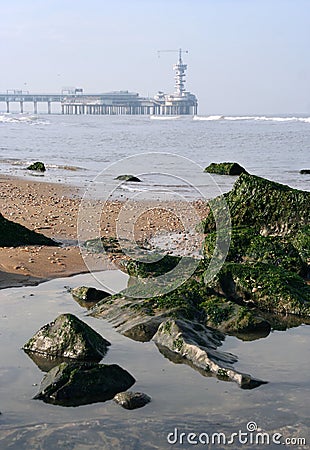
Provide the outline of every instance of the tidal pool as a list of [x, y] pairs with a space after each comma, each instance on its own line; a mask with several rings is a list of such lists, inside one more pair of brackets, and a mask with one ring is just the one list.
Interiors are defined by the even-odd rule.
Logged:
[[[34, 287], [12, 288], [0, 291], [1, 312], [0, 340], [0, 449], [117, 449], [128, 450], [135, 449], [202, 448], [279, 448], [279, 438], [283, 444], [286, 438], [295, 439], [297, 445], [286, 445], [286, 448], [304, 449], [308, 446], [297, 438], [307, 439], [309, 445], [310, 373], [310, 327], [304, 325], [281, 332], [273, 332], [266, 338], [245, 342], [233, 337], [228, 337], [221, 348], [236, 355], [238, 359], [235, 367], [269, 383], [252, 390], [241, 390], [236, 383], [221, 381], [213, 377], [205, 377], [185, 364], [175, 364], [162, 356], [153, 342], [143, 343], [133, 341], [117, 333], [108, 322], [87, 316], [87, 311], [74, 301], [67, 288], [86, 285], [102, 288], [99, 281], [115, 291], [123, 289], [127, 283], [127, 276], [117, 271], [96, 272], [96, 279], [91, 275], [81, 275], [49, 281]], [[137, 381], [132, 390], [145, 392], [152, 397], [152, 402], [143, 408], [132, 411], [124, 410], [112, 401], [76, 407], [63, 407], [32, 400], [38, 389], [43, 373], [21, 349], [24, 343], [42, 326], [64, 312], [71, 312], [83, 320], [112, 343], [102, 363], [117, 363], [132, 374]], [[269, 444], [255, 442], [257, 432], [254, 426], [269, 436]], [[234, 442], [228, 444], [231, 434], [240, 432], [248, 434], [243, 436], [243, 444], [236, 435]], [[279, 433], [282, 437], [273, 439], [275, 433]], [[224, 433], [219, 438], [213, 433]]]

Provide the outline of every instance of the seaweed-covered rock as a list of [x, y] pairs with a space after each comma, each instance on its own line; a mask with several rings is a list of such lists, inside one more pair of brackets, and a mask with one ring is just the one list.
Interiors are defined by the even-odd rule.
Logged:
[[263, 263], [246, 264], [230, 263], [225, 263], [214, 282], [213, 287], [218, 293], [223, 294], [229, 299], [235, 302], [243, 304], [255, 305], [259, 309], [282, 314], [294, 314], [307, 317], [310, 317], [310, 286], [299, 276], [282, 268]]
[[301, 169], [300, 172], [300, 174], [310, 174], [310, 169]]
[[77, 300], [82, 302], [86, 304], [90, 303], [93, 304], [111, 295], [108, 292], [91, 287], [81, 286], [82, 287], [77, 287], [72, 289], [71, 292], [72, 296]]
[[[291, 188], [287, 186], [252, 175], [242, 173], [235, 183], [232, 190], [224, 195], [225, 199], [230, 211], [232, 226], [254, 227], [256, 231], [263, 235], [277, 235], [284, 236], [310, 223], [310, 192], [303, 191]], [[202, 227], [206, 233], [210, 232], [215, 230], [214, 212], [219, 218], [221, 215], [221, 209], [223, 209], [222, 195], [210, 201], [210, 205], [213, 212], [202, 222]]]
[[31, 230], [15, 222], [11, 221], [7, 219], [0, 213], [0, 247], [15, 247], [23, 245], [36, 245], [57, 246], [58, 244], [53, 240], [41, 234]]
[[204, 172], [217, 174], [222, 175], [228, 175], [237, 176], [241, 174], [242, 173], [247, 173], [247, 172], [244, 167], [240, 166], [238, 163], [234, 162], [224, 162], [222, 163], [212, 163], [207, 167], [204, 170]]
[[119, 332], [135, 340], [142, 341], [149, 341], [156, 332], [160, 323], [168, 317], [181, 318], [185, 318], [191, 320], [198, 320], [202, 314], [202, 310], [198, 307], [209, 291], [203, 280], [197, 280], [191, 277], [183, 284], [161, 296], [160, 286], [156, 286], [151, 290], [153, 285], [134, 284], [128, 288], [118, 293], [99, 302], [91, 309], [90, 314], [96, 317], [104, 318], [109, 320]]
[[244, 306], [239, 305], [220, 296], [213, 295], [209, 297], [201, 303], [200, 307], [203, 308], [206, 315], [205, 323], [206, 325], [217, 329], [228, 334], [253, 333], [258, 333], [263, 331], [265, 336], [267, 334], [271, 331], [271, 324], [261, 316], [257, 311]]
[[[291, 239], [279, 236], [263, 236], [256, 232], [255, 228], [245, 227], [232, 227], [231, 234], [230, 247], [225, 261], [237, 262], [241, 263], [246, 262], [261, 262], [275, 265], [283, 268], [287, 270], [295, 272], [304, 277], [307, 271], [307, 265], [301, 256], [298, 250], [291, 241]], [[213, 232], [206, 237], [204, 245], [204, 253], [207, 258], [211, 258], [214, 251], [217, 233]], [[301, 249], [305, 247], [307, 243], [302, 241], [303, 232], [302, 235], [297, 241], [301, 243]]]
[[39, 171], [40, 172], [45, 172], [46, 170], [44, 163], [38, 161], [33, 163], [27, 167], [27, 170]]
[[208, 372], [213, 373], [223, 379], [232, 380], [238, 383], [240, 387], [247, 389], [254, 388], [266, 382], [254, 378], [250, 375], [239, 372], [233, 369], [233, 364], [238, 360], [235, 356], [229, 353], [220, 351], [216, 348], [220, 345], [225, 336], [218, 332], [200, 324], [186, 321], [169, 319], [161, 324], [156, 334], [154, 335], [153, 340], [159, 346], [168, 348], [172, 352], [180, 355], [185, 361], [189, 361], [193, 366]]
[[307, 265], [309, 269], [310, 261], [310, 225], [308, 225], [301, 228], [293, 235], [292, 239], [292, 243], [299, 253], [300, 257], [304, 261]]
[[78, 406], [113, 399], [116, 393], [121, 392], [131, 387], [136, 381], [128, 372], [117, 365], [105, 365], [85, 363], [62, 363], [52, 369], [44, 376], [38, 394], [33, 398], [42, 400], [45, 402], [65, 406]]
[[94, 330], [85, 323], [72, 314], [67, 313], [59, 316], [52, 322], [44, 326], [24, 345], [23, 349], [27, 352], [29, 351], [39, 353], [48, 357], [60, 357], [88, 361], [100, 361], [105, 354], [110, 343]]
[[151, 397], [143, 393], [139, 392], [126, 391], [128, 392], [121, 392], [115, 395], [113, 399], [116, 403], [123, 407], [123, 408], [131, 410], [143, 407], [144, 406], [151, 401]]
[[120, 175], [115, 178], [117, 180], [119, 180], [129, 182], [141, 182], [141, 180], [137, 177], [133, 175], [130, 175], [126, 174], [124, 175]]

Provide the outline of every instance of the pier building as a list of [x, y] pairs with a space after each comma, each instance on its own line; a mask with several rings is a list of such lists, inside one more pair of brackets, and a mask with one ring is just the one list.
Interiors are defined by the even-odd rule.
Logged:
[[24, 107], [26, 103], [33, 103], [33, 113], [38, 114], [39, 110], [38, 105], [43, 103], [47, 105], [47, 114], [53, 113], [53, 104], [58, 104], [62, 114], [71, 114], [115, 115], [196, 115], [198, 108], [198, 101], [195, 95], [185, 90], [185, 73], [188, 66], [182, 62], [182, 49], [179, 49], [179, 54], [178, 61], [173, 67], [175, 71], [175, 90], [173, 94], [166, 94], [160, 91], [153, 97], [141, 97], [138, 93], [126, 91], [115, 91], [106, 93], [92, 94], [85, 94], [82, 88], [67, 88], [62, 90], [61, 94], [32, 94], [27, 91], [17, 90], [9, 90], [5, 93], [0, 94], [0, 103], [4, 103], [6, 112], [10, 113], [12, 103], [18, 103], [20, 113], [24, 112]]

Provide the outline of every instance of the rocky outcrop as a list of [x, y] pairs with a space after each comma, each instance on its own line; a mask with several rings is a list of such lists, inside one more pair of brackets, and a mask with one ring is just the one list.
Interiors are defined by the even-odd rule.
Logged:
[[217, 293], [222, 294], [228, 299], [243, 305], [254, 306], [262, 310], [283, 314], [293, 314], [306, 317], [310, 317], [310, 286], [298, 275], [285, 269], [268, 264], [261, 263], [247, 264], [225, 263], [217, 276], [213, 282], [213, 288]]
[[33, 163], [27, 167], [27, 170], [37, 171], [41, 172], [45, 172], [46, 170], [44, 163], [38, 161]]
[[119, 180], [129, 182], [141, 182], [141, 180], [137, 177], [133, 175], [130, 175], [126, 174], [124, 175], [120, 175], [115, 178], [117, 180]]
[[105, 365], [85, 363], [62, 363], [52, 369], [44, 376], [38, 394], [33, 398], [42, 400], [45, 402], [65, 406], [76, 406], [113, 399], [116, 393], [121, 392], [131, 387], [136, 381], [128, 372], [117, 365]]
[[271, 330], [271, 323], [263, 317], [261, 312], [255, 309], [240, 305], [236, 303], [218, 295], [214, 295], [206, 298], [199, 306], [205, 311], [205, 325], [229, 334], [239, 335], [247, 333], [254, 333], [258, 336], [260, 335], [267, 336]]
[[[276, 266], [295, 273], [305, 277], [308, 271], [310, 242], [310, 232], [307, 233], [306, 229], [301, 231], [292, 237], [290, 236], [263, 236], [256, 232], [255, 228], [251, 227], [240, 227], [232, 227], [230, 234], [230, 244], [228, 253], [226, 257], [226, 261], [238, 263], [263, 263]], [[204, 244], [204, 254], [205, 258], [210, 259], [214, 253], [217, 236], [217, 232], [211, 232], [206, 236]]]
[[85, 323], [72, 314], [61, 314], [52, 322], [44, 326], [24, 345], [23, 349], [27, 352], [34, 352], [48, 357], [63, 358], [67, 358], [86, 361], [100, 361], [105, 354], [110, 343]]
[[153, 341], [158, 345], [166, 348], [172, 352], [179, 355], [185, 360], [189, 361], [193, 366], [208, 373], [212, 373], [223, 379], [231, 380], [237, 382], [242, 389], [251, 389], [256, 387], [266, 382], [254, 378], [250, 375], [239, 372], [233, 369], [233, 364], [238, 360], [235, 356], [229, 353], [220, 351], [216, 348], [221, 345], [224, 339], [224, 335], [198, 323], [194, 323], [183, 320], [175, 320], [169, 319], [160, 325], [157, 332], [153, 337]]
[[74, 299], [75, 300], [82, 306], [87, 308], [91, 308], [93, 306], [99, 301], [111, 295], [108, 292], [91, 287], [81, 286], [82, 287], [77, 287], [70, 290], [71, 293]]
[[225, 162], [221, 163], [212, 163], [207, 167], [204, 170], [204, 172], [217, 174], [222, 175], [229, 175], [236, 176], [247, 172], [244, 167], [240, 166], [238, 163], [234, 162]]
[[310, 174], [310, 169], [301, 169], [300, 172], [300, 174]]
[[7, 219], [0, 213], [0, 247], [15, 247], [25, 245], [39, 245], [54, 246], [58, 245], [55, 241], [41, 234], [31, 230], [15, 222], [11, 221]]
[[[266, 236], [270, 235], [285, 236], [293, 232], [310, 223], [310, 192], [293, 189], [287, 186], [252, 175], [242, 173], [235, 183], [232, 190], [223, 196], [230, 211], [232, 226], [253, 227], [258, 233]], [[202, 223], [202, 227], [207, 234], [215, 230], [215, 225], [214, 216], [221, 217], [221, 209], [223, 208], [222, 197], [218, 197], [209, 202], [211, 207], [212, 212]]]
[[144, 406], [151, 401], [151, 397], [143, 393], [139, 392], [126, 391], [128, 392], [121, 392], [115, 395], [113, 399], [116, 403], [123, 407], [123, 408], [131, 410], [143, 407]]

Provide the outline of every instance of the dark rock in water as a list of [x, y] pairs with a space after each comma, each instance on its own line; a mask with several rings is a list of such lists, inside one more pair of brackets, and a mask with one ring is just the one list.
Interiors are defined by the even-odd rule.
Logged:
[[222, 163], [212, 163], [207, 167], [204, 170], [204, 172], [217, 174], [222, 175], [229, 175], [236, 176], [247, 172], [244, 168], [237, 163], [233, 162], [224, 162]]
[[207, 298], [199, 305], [203, 309], [206, 315], [205, 324], [208, 326], [212, 327], [229, 334], [252, 333], [262, 334], [265, 338], [270, 333], [271, 329], [270, 323], [258, 312], [245, 306], [242, 306], [228, 300], [224, 297], [214, 295]]
[[[97, 303], [90, 313], [92, 316], [108, 319], [119, 332], [135, 340], [144, 342], [149, 341], [156, 332], [161, 322], [172, 316], [175, 318], [186, 318], [190, 320], [197, 320], [202, 315], [200, 310], [198, 309], [199, 303], [203, 301], [203, 296], [208, 290], [203, 280], [199, 282], [194, 279], [189, 279], [182, 285], [162, 296], [159, 287], [155, 283], [152, 289], [152, 283], [143, 285], [135, 284], [117, 294]], [[146, 294], [153, 293], [153, 297], [147, 298]], [[142, 298], [144, 293], [146, 298]]]
[[124, 175], [120, 175], [115, 178], [117, 180], [119, 180], [129, 182], [141, 182], [141, 181], [138, 177], [131, 175], [126, 174]]
[[42, 380], [39, 392], [34, 398], [42, 400], [45, 402], [65, 406], [78, 406], [97, 402], [101, 402], [112, 399], [118, 393], [130, 388], [136, 381], [128, 372], [117, 365], [103, 365], [91, 363], [62, 363], [49, 371]]
[[198, 323], [181, 320], [169, 319], [161, 324], [153, 338], [154, 342], [162, 347], [166, 347], [170, 351], [179, 355], [190, 362], [193, 366], [208, 373], [212, 373], [224, 380], [231, 380], [237, 382], [242, 389], [251, 389], [267, 382], [254, 378], [250, 375], [239, 372], [233, 369], [233, 365], [238, 359], [232, 354], [217, 350], [217, 347], [221, 345], [224, 335], [219, 332]]
[[123, 408], [131, 410], [143, 407], [144, 406], [151, 401], [151, 397], [143, 393], [137, 392], [128, 391], [126, 392], [121, 392], [115, 395], [113, 399], [116, 403], [123, 407]]
[[0, 212], [0, 247], [15, 247], [23, 245], [36, 245], [57, 246], [58, 244], [53, 240], [41, 234], [31, 230], [17, 223], [4, 218]]
[[67, 313], [59, 316], [52, 322], [44, 326], [24, 345], [23, 349], [27, 352], [29, 351], [39, 353], [48, 357], [60, 357], [88, 361], [100, 361], [105, 354], [110, 343], [85, 323], [72, 314]]
[[81, 286], [82, 287], [77, 287], [71, 290], [71, 293], [74, 299], [82, 306], [90, 307], [97, 303], [99, 301], [111, 295], [108, 292], [91, 287]]
[[46, 170], [44, 163], [38, 161], [33, 163], [27, 167], [27, 170], [39, 171], [40, 172], [45, 172]]
[[284, 236], [297, 230], [310, 223], [310, 192], [293, 189], [287, 186], [252, 175], [242, 173], [235, 183], [231, 191], [210, 201], [212, 211], [202, 223], [202, 227], [205, 233], [214, 232], [216, 227], [214, 217], [215, 215], [219, 221], [223, 214], [223, 198], [225, 199], [230, 212], [232, 226], [252, 227], [259, 233], [265, 236], [270, 235]]
[[301, 169], [300, 172], [300, 174], [310, 174], [310, 169]]

